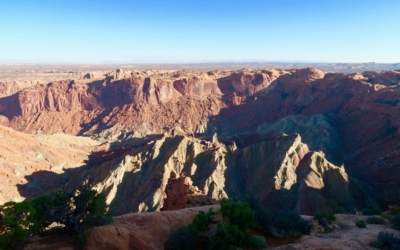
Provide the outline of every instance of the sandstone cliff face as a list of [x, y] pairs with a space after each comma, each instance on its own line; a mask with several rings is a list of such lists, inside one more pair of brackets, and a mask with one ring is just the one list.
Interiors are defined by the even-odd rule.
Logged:
[[[322, 150], [326, 155], [326, 159], [337, 165], [344, 164], [350, 180], [354, 177], [365, 182], [374, 190], [374, 199], [384, 206], [389, 204], [400, 205], [400, 187], [398, 180], [400, 155], [397, 145], [400, 122], [400, 101], [399, 72], [394, 71], [377, 73], [371, 72], [348, 75], [337, 73], [326, 73], [316, 69], [279, 70], [272, 69], [256, 70], [195, 72], [186, 70], [178, 71], [139, 71], [117, 70], [106, 74], [102, 80], [58, 81], [48, 84], [36, 85], [0, 99], [0, 123], [18, 130], [35, 134], [51, 134], [59, 132], [75, 135], [85, 135], [105, 140], [110, 137], [132, 146], [131, 152], [141, 163], [160, 158], [149, 157], [161, 145], [150, 144], [137, 147], [135, 140], [152, 135], [185, 135], [210, 140], [215, 133], [220, 141], [228, 144], [234, 142], [238, 150], [234, 152], [222, 144], [216, 152], [203, 149], [187, 153], [207, 157], [203, 164], [219, 165], [202, 172], [189, 167], [191, 158], [185, 154], [179, 160], [187, 169], [188, 175], [204, 194], [215, 198], [227, 194], [224, 178], [232, 178], [232, 183], [238, 182], [227, 166], [240, 165], [240, 152], [246, 153], [250, 148], [284, 132], [288, 134], [299, 133], [312, 151]], [[167, 160], [168, 166], [146, 163], [161, 174], [156, 185], [143, 180], [135, 182], [136, 188], [143, 184], [158, 187], [146, 195], [159, 198], [146, 201], [140, 198], [132, 203], [135, 211], [160, 209], [162, 197], [173, 165]], [[295, 172], [292, 167], [286, 167], [275, 174], [281, 183], [272, 186], [283, 185], [283, 190], [294, 188]], [[245, 189], [241, 183], [231, 187], [236, 192], [229, 195], [240, 196]], [[114, 184], [107, 184], [107, 193], [117, 192]], [[284, 158], [274, 163], [279, 171]], [[119, 159], [115, 159], [115, 165], [107, 169], [118, 169]], [[137, 169], [148, 169], [139, 164]], [[121, 172], [118, 179], [123, 184]], [[140, 150], [149, 153], [141, 155]], [[182, 171], [177, 171], [178, 179]], [[165, 159], [171, 159], [168, 154]]]
[[172, 172], [176, 177], [180, 177], [184, 174], [192, 179], [195, 186], [199, 187], [203, 194], [207, 195], [211, 198], [225, 197], [224, 186], [224, 177], [223, 173], [226, 168], [223, 161], [225, 151], [224, 147], [204, 142], [204, 145], [197, 140], [191, 138], [180, 136], [175, 137], [164, 137], [140, 147], [129, 150], [121, 156], [113, 159], [91, 169], [91, 174], [99, 181], [98, 190], [106, 195], [106, 200], [110, 203], [112, 211], [116, 214], [122, 214], [130, 212], [139, 212], [160, 210], [164, 205], [164, 198], [167, 198], [165, 192]]
[[[348, 177], [343, 167], [337, 167], [327, 161], [322, 152], [315, 152], [309, 151], [308, 146], [301, 141], [300, 134], [282, 135], [272, 138], [264, 138], [264, 141], [241, 148], [236, 148], [222, 144], [217, 141], [210, 142], [184, 136], [164, 137], [148, 142], [144, 145], [115, 152], [86, 171], [98, 182], [97, 190], [105, 195], [113, 213], [118, 215], [127, 213], [176, 209], [194, 205], [199, 202], [212, 203], [224, 197], [240, 199], [250, 192], [264, 205], [278, 208], [295, 209], [301, 213], [312, 214], [314, 210], [322, 208], [328, 199], [334, 199], [341, 206], [351, 211], [359, 205], [350, 192], [351, 181]], [[368, 203], [368, 197], [361, 192], [365, 196]]]
[[[56, 82], [45, 85], [40, 85], [23, 90], [5, 99], [0, 99], [0, 114], [9, 118], [11, 126], [21, 131], [35, 133], [41, 132], [48, 133], [62, 132], [71, 134], [101, 132], [103, 129], [117, 125], [122, 129], [134, 130], [143, 123], [147, 123], [153, 132], [161, 132], [178, 127], [187, 132], [194, 132], [202, 121], [206, 122], [209, 116], [217, 114], [222, 104], [217, 98], [212, 98], [212, 96], [221, 94], [215, 81], [206, 74], [199, 76], [183, 72], [168, 75], [160, 74], [154, 76], [145, 72], [131, 72], [129, 78], [120, 79], [118, 71], [115, 76], [107, 76], [108, 78], [88, 84], [84, 81], [73, 81], [69, 80]], [[59, 120], [64, 120], [63, 124]]]
[[[301, 137], [297, 134], [288, 136], [284, 135], [277, 138], [254, 144], [236, 152], [234, 167], [228, 168], [229, 176], [241, 176], [236, 181], [235, 186], [229, 183], [227, 191], [229, 197], [241, 198], [244, 193], [250, 192], [261, 202], [267, 206], [285, 209], [296, 210], [302, 214], [313, 214], [314, 211], [324, 208], [326, 201], [333, 198], [339, 205], [348, 210], [352, 210], [359, 205], [360, 200], [355, 200], [350, 190], [349, 185], [354, 185], [358, 188], [358, 184], [352, 182], [347, 175], [343, 167], [338, 167], [330, 163], [322, 152], [314, 152], [309, 150], [308, 146], [301, 141]], [[368, 197], [364, 197], [362, 200], [368, 202]]]
[[13, 83], [6, 83], [0, 82], [0, 98], [3, 97], [8, 96], [17, 92], [21, 89], [20, 88], [15, 82]]

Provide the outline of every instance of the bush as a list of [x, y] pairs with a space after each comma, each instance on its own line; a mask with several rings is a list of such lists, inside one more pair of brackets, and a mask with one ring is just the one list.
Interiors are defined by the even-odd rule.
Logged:
[[250, 234], [247, 230], [243, 230], [237, 225], [219, 223], [218, 226], [217, 233], [211, 237], [210, 242], [210, 249], [237, 249], [236, 246], [241, 248], [245, 246], [255, 247], [259, 248], [267, 246], [265, 239], [263, 237], [257, 236]]
[[184, 226], [186, 227], [181, 227], [176, 230], [172, 232], [164, 246], [166, 250], [181, 250], [192, 249], [196, 248], [196, 247], [198, 243], [198, 237], [197, 233], [194, 229], [189, 226]]
[[239, 226], [237, 225], [219, 223], [218, 226], [217, 233], [213, 236], [211, 237], [210, 242], [210, 248], [213, 249], [229, 249], [234, 246], [241, 247], [250, 243], [251, 236], [250, 232], [249, 234], [246, 230], [241, 230]]
[[261, 236], [251, 235], [251, 237], [249, 245], [253, 247], [259, 248], [263, 248], [267, 246], [267, 244], [265, 238]]
[[253, 222], [254, 224], [254, 215], [253, 211], [251, 207], [248, 203], [240, 201], [236, 201], [236, 202], [223, 198], [220, 203], [221, 208], [220, 211], [224, 219], [228, 219], [230, 224], [237, 225], [240, 229], [244, 230], [248, 228]]
[[268, 230], [267, 232], [276, 237], [299, 236], [310, 233], [312, 229], [312, 222], [302, 219], [300, 215], [295, 212], [291, 211], [274, 211], [273, 216], [269, 222], [267, 226]]
[[92, 191], [93, 184], [87, 180], [81, 186], [69, 193], [59, 191], [53, 192], [49, 195], [41, 196], [31, 202], [38, 213], [38, 218], [42, 228], [47, 226], [54, 222], [59, 223], [64, 225], [71, 235], [79, 235], [83, 233], [84, 226], [96, 226], [108, 224], [112, 222], [111, 214], [108, 211], [108, 206], [105, 201], [105, 197], [93, 190]]
[[330, 231], [331, 230], [330, 226], [336, 219], [336, 218], [332, 212], [328, 211], [316, 211], [314, 214], [314, 219], [316, 219], [320, 225], [324, 226], [323, 227], [326, 231]]
[[23, 244], [27, 237], [34, 233], [38, 232], [40, 228], [39, 224], [36, 217], [36, 212], [35, 210], [29, 201], [25, 201], [21, 202], [8, 202], [1, 206], [0, 207], [0, 249], [14, 249]]
[[55, 222], [64, 225], [65, 227], [74, 238], [77, 247], [83, 246], [89, 233], [85, 230], [88, 226], [97, 226], [111, 223], [112, 219], [111, 215], [108, 211], [108, 207], [103, 196], [92, 190], [93, 184], [87, 180], [79, 187], [70, 193], [58, 191], [59, 192], [53, 192], [49, 195], [41, 196], [35, 199], [31, 202], [25, 201], [19, 203], [13, 202], [9, 202], [0, 207], [0, 249], [5, 249], [14, 248], [23, 243], [27, 236], [44, 231], [46, 227]]
[[393, 227], [398, 228], [400, 228], [400, 212], [399, 214], [395, 214], [390, 220], [390, 223], [391, 221]]
[[215, 223], [214, 220], [214, 215], [216, 215], [218, 213], [213, 211], [213, 208], [210, 208], [207, 214], [205, 212], [201, 211], [196, 215], [192, 222], [191, 226], [195, 231], [200, 232], [208, 232], [210, 229], [210, 224]]
[[392, 215], [400, 214], [400, 207], [393, 206], [389, 206], [389, 210]]
[[57, 191], [52, 193], [48, 195], [40, 196], [33, 200], [32, 203], [33, 206], [37, 212], [37, 217], [40, 224], [42, 231], [48, 226], [54, 222], [59, 222], [59, 218], [63, 218], [68, 216], [69, 212], [70, 201], [69, 194], [65, 192]]
[[[265, 238], [253, 235], [248, 232], [248, 226], [254, 222], [254, 215], [250, 205], [244, 202], [237, 201], [233, 201], [226, 199], [222, 199], [220, 212], [224, 220], [220, 221], [215, 221], [214, 216], [218, 214], [218, 212], [214, 212], [212, 208], [209, 209], [208, 213], [201, 211], [197, 214], [190, 225], [179, 229], [173, 232], [165, 244], [165, 249], [193, 249], [197, 244], [202, 243], [207, 244], [210, 249], [236, 249], [236, 247], [252, 246], [255, 247], [262, 247], [266, 246]], [[209, 238], [203, 233], [210, 232], [210, 224], [217, 224], [217, 232]]]
[[372, 217], [368, 217], [366, 220], [367, 223], [370, 224], [384, 224], [385, 222], [385, 221], [382, 217], [376, 216], [370, 216]]
[[251, 194], [247, 194], [246, 200], [251, 206], [254, 211], [255, 221], [255, 227], [262, 231], [266, 234], [272, 236], [277, 237], [300, 236], [304, 234], [309, 234], [313, 228], [313, 224], [312, 221], [303, 219], [300, 215], [293, 211], [282, 211], [274, 209], [266, 209], [260, 205], [260, 202]]
[[299, 222], [298, 222], [300, 227], [300, 231], [304, 234], [310, 234], [313, 228], [313, 222], [312, 220], [308, 220], [304, 219], [301, 218]]
[[366, 224], [364, 220], [359, 220], [356, 222], [356, 226], [360, 228], [366, 228]]
[[380, 215], [382, 213], [381, 209], [380, 209], [376, 207], [372, 208], [367, 208], [363, 210], [362, 209], [362, 214], [365, 215]]
[[326, 205], [330, 206], [332, 210], [333, 213], [344, 213], [346, 210], [342, 207], [341, 207], [333, 200], [331, 199], [326, 201]]
[[378, 233], [378, 237], [377, 240], [372, 243], [373, 246], [380, 248], [385, 248], [393, 250], [397, 250], [400, 249], [400, 238], [391, 233], [385, 231]]

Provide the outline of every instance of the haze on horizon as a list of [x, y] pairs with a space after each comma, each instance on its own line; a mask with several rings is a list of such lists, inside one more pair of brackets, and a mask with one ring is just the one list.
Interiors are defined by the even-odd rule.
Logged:
[[158, 1], [151, 0], [145, 1], [76, 1], [15, 0], [0, 2], [0, 28], [2, 35], [0, 42], [0, 62], [71, 63], [142, 63], [246, 61], [345, 62], [363, 62], [396, 63], [400, 62], [400, 33], [397, 28], [400, 21], [400, 1], [383, 0], [379, 1], [363, 0], [310, 1], [300, 0], [261, 1], [254, 0], [248, 1], [223, 0], [181, 1], [172, 0]]

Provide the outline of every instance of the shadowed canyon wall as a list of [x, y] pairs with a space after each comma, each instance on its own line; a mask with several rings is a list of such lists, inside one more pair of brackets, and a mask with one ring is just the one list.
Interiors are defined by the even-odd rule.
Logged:
[[111, 149], [119, 153], [90, 167], [86, 172], [93, 174], [100, 183], [98, 188], [106, 194], [113, 210], [118, 214], [133, 211], [159, 210], [163, 207], [166, 186], [172, 172], [179, 177], [188, 176], [203, 194], [215, 199], [227, 196], [240, 199], [246, 192], [254, 192], [263, 203], [284, 208], [291, 208], [308, 213], [316, 208], [308, 205], [323, 206], [324, 200], [333, 199], [349, 210], [362, 205], [399, 205], [400, 150], [397, 142], [399, 133], [400, 71], [369, 72], [346, 75], [339, 73], [326, 73], [312, 68], [291, 70], [254, 70], [197, 72], [193, 71], [128, 71], [118, 70], [105, 74], [104, 79], [93, 81], [66, 80], [32, 86], [0, 99], [0, 123], [19, 131], [34, 134], [48, 134], [61, 133], [90, 136], [94, 139], [109, 142]]

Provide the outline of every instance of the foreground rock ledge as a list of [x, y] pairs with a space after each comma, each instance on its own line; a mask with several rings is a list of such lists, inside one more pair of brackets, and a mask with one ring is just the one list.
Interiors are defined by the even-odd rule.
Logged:
[[114, 218], [113, 224], [94, 228], [90, 231], [90, 235], [88, 241], [88, 249], [139, 249], [143, 250], [150, 249], [164, 249], [164, 245], [171, 231], [176, 229], [184, 225], [190, 224], [195, 216], [199, 211], [203, 211], [207, 212], [211, 208], [218, 210], [220, 205], [214, 205], [212, 206], [206, 206], [170, 211], [128, 214], [120, 216]]
[[[97, 250], [104, 249], [164, 249], [164, 243], [166, 242], [171, 231], [182, 225], [188, 225], [199, 211], [207, 211], [211, 206], [215, 210], [219, 209], [219, 206], [214, 205], [171, 211], [149, 213], [129, 214], [113, 218], [115, 222], [111, 225], [93, 228], [88, 241], [89, 249]], [[367, 228], [359, 228], [355, 226], [356, 221], [365, 219], [369, 216], [337, 214], [336, 217], [335, 228], [333, 232], [329, 233], [318, 233], [314, 232], [309, 235], [305, 235], [298, 239], [296, 243], [280, 246], [272, 246], [267, 249], [291, 250], [322, 249], [326, 250], [341, 249], [377, 249], [368, 245], [375, 240], [380, 231], [387, 231], [400, 236], [400, 232], [392, 229], [385, 225], [377, 225], [367, 224]], [[310, 220], [312, 216], [302, 216]]]
[[[196, 214], [200, 211], [208, 211], [210, 207], [215, 210], [219, 209], [219, 205], [213, 205], [170, 211], [143, 213], [135, 213], [114, 217], [114, 222], [110, 225], [103, 226], [92, 228], [88, 240], [88, 249], [94, 250], [113, 249], [138, 249], [142, 250], [151, 249], [164, 249], [164, 245], [171, 231], [176, 229], [181, 226], [191, 223]], [[369, 216], [337, 214], [336, 217], [335, 228], [333, 232], [329, 233], [321, 233], [313, 232], [309, 235], [305, 235], [298, 239], [295, 243], [281, 246], [271, 246], [267, 249], [291, 250], [322, 249], [326, 250], [341, 249], [377, 249], [368, 245], [376, 239], [380, 231], [387, 231], [400, 237], [400, 232], [392, 229], [385, 225], [377, 225], [367, 224], [367, 228], [359, 228], [354, 225], [360, 219], [365, 219]], [[39, 249], [43, 250], [52, 249], [60, 249], [69, 250], [74, 248], [69, 241], [51, 243], [44, 238], [37, 237], [24, 249]], [[311, 216], [302, 216], [307, 219], [311, 219]]]

